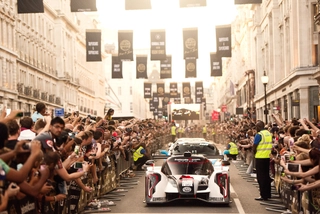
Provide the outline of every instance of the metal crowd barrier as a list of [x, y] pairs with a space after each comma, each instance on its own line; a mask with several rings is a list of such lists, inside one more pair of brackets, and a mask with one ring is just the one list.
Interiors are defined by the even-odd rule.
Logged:
[[[98, 175], [99, 180], [98, 180], [97, 184], [93, 184], [92, 177], [89, 172], [87, 176], [83, 176], [81, 179], [84, 185], [91, 187], [94, 190], [90, 193], [84, 192], [76, 183], [73, 179], [68, 185], [68, 194], [66, 199], [62, 201], [56, 202], [42, 202], [43, 205], [46, 205], [43, 213], [50, 214], [74, 214], [83, 213], [88, 204], [94, 199], [98, 198], [107, 194], [113, 191], [120, 186], [120, 181], [121, 177], [127, 175], [128, 171], [132, 169], [133, 163], [132, 152], [130, 151], [125, 155], [128, 155], [128, 162], [121, 157], [116, 160], [115, 155], [108, 155], [110, 162], [108, 163], [104, 162], [104, 168]], [[26, 196], [26, 197], [20, 200], [15, 200], [11, 199], [8, 204], [7, 211], [0, 212], [2, 214], [20, 213], [20, 210], [24, 210], [23, 213], [38, 213], [36, 210], [37, 206], [36, 203], [38, 203], [35, 198]], [[171, 138], [170, 134], [158, 137], [154, 142], [151, 149], [157, 150], [162, 148], [168, 143]], [[54, 190], [49, 194], [53, 196], [56, 195], [56, 192]]]
[[285, 207], [290, 210], [293, 214], [304, 213], [312, 214], [316, 214], [320, 213], [320, 188], [316, 188], [309, 191], [305, 191], [303, 192], [296, 190], [295, 186], [289, 183], [287, 183], [281, 180], [282, 172], [282, 167], [276, 164], [275, 169], [275, 179], [274, 177], [276, 191], [280, 194], [281, 198], [282, 201]]

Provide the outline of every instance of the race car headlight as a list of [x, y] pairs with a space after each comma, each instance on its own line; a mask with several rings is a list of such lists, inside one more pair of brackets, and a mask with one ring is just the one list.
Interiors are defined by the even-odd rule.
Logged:
[[155, 191], [155, 188], [158, 183], [159, 183], [161, 179], [161, 175], [157, 173], [153, 173], [155, 174], [150, 174], [147, 178], [147, 183], [148, 193], [148, 197], [149, 195], [150, 199]]
[[177, 188], [177, 184], [175, 180], [173, 178], [169, 178], [168, 180], [171, 185], [176, 188]]

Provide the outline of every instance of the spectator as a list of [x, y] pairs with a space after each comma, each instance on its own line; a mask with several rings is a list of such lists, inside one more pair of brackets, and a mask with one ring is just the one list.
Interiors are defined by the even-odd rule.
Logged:
[[23, 117], [20, 121], [21, 128], [21, 132], [18, 138], [18, 140], [33, 140], [35, 138], [36, 134], [36, 133], [32, 131], [32, 130], [34, 126], [34, 122], [33, 122], [32, 118], [28, 117]]
[[176, 136], [176, 127], [174, 122], [173, 121], [171, 128], [171, 135], [172, 139], [171, 137], [171, 142], [175, 142]]
[[113, 114], [114, 116], [114, 109], [110, 108], [107, 112], [107, 114], [106, 114], [104, 119], [107, 121], [111, 121], [112, 119]]
[[272, 136], [270, 132], [264, 129], [265, 126], [263, 121], [258, 121], [256, 125], [257, 131], [258, 132], [255, 137], [254, 140], [253, 151], [255, 155], [256, 162], [256, 166], [257, 178], [259, 186], [260, 193], [260, 197], [255, 198], [255, 200], [267, 200], [272, 197], [271, 196], [271, 180], [269, 175], [270, 155], [272, 148]]
[[37, 102], [35, 109], [36, 107], [36, 111], [33, 113], [32, 118], [33, 122], [35, 122], [39, 119], [43, 119], [44, 116], [49, 115], [46, 112], [47, 109], [45, 104], [41, 102], [39, 102], [38, 104]]
[[147, 152], [145, 143], [139, 143], [138, 145], [134, 146], [135, 152], [134, 150], [133, 156], [134, 164], [137, 169], [138, 170], [142, 170], [142, 165], [148, 160], [149, 160]]

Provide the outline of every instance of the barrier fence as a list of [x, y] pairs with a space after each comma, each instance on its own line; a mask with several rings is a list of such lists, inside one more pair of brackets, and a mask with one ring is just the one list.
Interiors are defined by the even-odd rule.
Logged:
[[306, 191], [302, 192], [297, 190], [295, 185], [289, 184], [291, 183], [284, 182], [281, 178], [283, 170], [283, 166], [277, 165], [275, 167], [275, 177], [274, 179], [275, 183], [275, 187], [277, 191], [280, 195], [283, 203], [286, 208], [290, 210], [293, 214], [297, 214], [302, 212], [304, 213], [315, 214], [319, 214], [320, 212], [320, 189], [318, 188], [312, 189], [314, 190]]
[[[102, 163], [104, 167], [98, 171], [98, 181], [95, 185], [93, 182], [92, 176], [89, 172], [86, 176], [80, 177], [83, 184], [92, 188], [92, 192], [86, 192], [77, 184], [75, 180], [70, 181], [67, 185], [68, 193], [67, 198], [64, 200], [56, 202], [52, 201], [46, 201], [44, 197], [40, 199], [36, 199], [35, 197], [26, 196], [22, 198], [18, 198], [10, 199], [6, 211], [0, 212], [0, 214], [13, 214], [28, 213], [65, 214], [74, 214], [83, 213], [86, 209], [87, 205], [95, 199], [99, 198], [117, 189], [120, 185], [120, 181], [122, 177], [126, 177], [134, 165], [131, 151], [126, 151], [127, 159], [122, 158], [122, 156], [117, 159], [115, 155], [106, 155]], [[149, 148], [150, 151], [162, 149], [170, 140], [171, 136], [169, 135], [167, 136], [161, 136], [156, 138]], [[52, 198], [58, 194], [57, 189], [56, 188], [46, 195]], [[57, 187], [60, 185], [53, 182], [53, 186]], [[94, 208], [91, 212], [95, 212]]]

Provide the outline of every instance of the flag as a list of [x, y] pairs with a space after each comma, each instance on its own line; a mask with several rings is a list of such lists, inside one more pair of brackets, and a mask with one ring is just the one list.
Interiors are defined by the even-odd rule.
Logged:
[[164, 97], [165, 92], [164, 83], [157, 83], [157, 93], [158, 97]]
[[144, 83], [144, 96], [145, 100], [147, 98], [153, 98], [151, 96], [152, 84], [150, 83]]
[[197, 76], [197, 66], [196, 62], [197, 62], [195, 58], [189, 58], [185, 59], [185, 77], [188, 78], [196, 78]]
[[172, 77], [171, 59], [171, 55], [167, 55], [165, 60], [160, 60], [160, 77], [161, 79], [170, 78]]
[[120, 60], [124, 60], [133, 61], [133, 32], [131, 31], [118, 31], [118, 55]]
[[70, 5], [71, 12], [84, 12], [97, 11], [96, 2], [96, 0], [71, 0]]
[[191, 98], [191, 95], [190, 82], [186, 82], [184, 83], [183, 84], [183, 98], [187, 97]]
[[151, 60], [166, 60], [166, 34], [165, 30], [151, 30], [150, 34], [151, 38], [151, 46], [150, 50]]
[[147, 76], [147, 56], [141, 56], [143, 55], [138, 56], [137, 54], [136, 59], [136, 78], [138, 79], [140, 78], [145, 79], [149, 78]]
[[96, 29], [92, 30], [86, 30], [86, 58], [88, 62], [97, 61], [102, 61], [101, 54], [101, 31]]
[[198, 29], [196, 28], [191, 28], [189, 29], [183, 29], [183, 36], [184, 54], [184, 59], [189, 58], [193, 58], [197, 59], [198, 57]]
[[211, 76], [222, 76], [222, 61], [220, 56], [219, 56], [215, 53], [210, 53], [210, 64], [211, 72]]
[[232, 53], [231, 48], [232, 50], [231, 43], [231, 25], [226, 25], [222, 26], [216, 26], [216, 40], [217, 54], [221, 57], [231, 57], [232, 55]]
[[122, 62], [123, 61], [119, 60], [118, 56], [114, 55], [112, 57], [112, 79], [119, 78], [123, 78], [122, 73]]
[[31, 13], [44, 13], [44, 7], [43, 0], [18, 0], [17, 3], [17, 10], [18, 14]]

